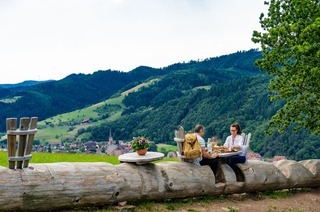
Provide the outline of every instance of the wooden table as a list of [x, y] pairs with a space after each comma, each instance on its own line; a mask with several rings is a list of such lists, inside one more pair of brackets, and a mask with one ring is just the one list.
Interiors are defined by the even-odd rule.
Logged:
[[137, 152], [123, 154], [118, 157], [119, 161], [122, 162], [128, 162], [135, 163], [139, 165], [148, 163], [153, 161], [160, 160], [164, 157], [164, 154], [162, 153], [149, 151], [145, 154], [147, 155], [141, 156], [136, 153]]
[[232, 152], [220, 153], [218, 154], [221, 162], [222, 164], [226, 164], [227, 162], [227, 157], [234, 156], [234, 155], [238, 155], [242, 154], [242, 151], [235, 151], [237, 152]]

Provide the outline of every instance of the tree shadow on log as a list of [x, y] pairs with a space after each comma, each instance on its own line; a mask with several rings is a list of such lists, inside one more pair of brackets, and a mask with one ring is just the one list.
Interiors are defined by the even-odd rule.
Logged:
[[226, 178], [224, 173], [220, 166], [219, 167], [218, 165], [217, 170], [215, 177], [216, 183], [226, 183]]
[[240, 168], [236, 165], [237, 166], [234, 166], [233, 170], [234, 170], [236, 177], [237, 182], [245, 182], [245, 178], [244, 174]]

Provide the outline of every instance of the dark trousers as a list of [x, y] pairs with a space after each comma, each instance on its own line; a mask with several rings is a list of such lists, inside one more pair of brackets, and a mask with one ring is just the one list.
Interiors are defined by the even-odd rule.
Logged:
[[237, 156], [232, 156], [228, 157], [227, 164], [232, 168], [234, 168], [236, 163], [245, 163], [246, 159], [246, 158], [245, 156], [241, 156], [235, 155]]
[[215, 175], [216, 175], [218, 164], [218, 160], [217, 158], [211, 159], [204, 158], [200, 161], [200, 165], [202, 166], [205, 165], [209, 165]]

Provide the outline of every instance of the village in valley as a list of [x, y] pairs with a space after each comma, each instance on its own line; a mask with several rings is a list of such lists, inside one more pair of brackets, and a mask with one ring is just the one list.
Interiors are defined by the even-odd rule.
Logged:
[[[124, 154], [133, 152], [131, 146], [131, 142], [126, 141], [122, 140], [115, 140], [112, 135], [112, 131], [109, 129], [109, 136], [108, 140], [99, 142], [91, 140], [87, 141], [83, 141], [80, 139], [69, 138], [69, 139], [62, 141], [57, 141], [45, 142], [42, 145], [39, 140], [35, 140], [32, 147], [32, 152], [37, 152], [60, 153], [72, 153], [95, 154], [103, 154], [111, 156], [118, 156]], [[281, 160], [286, 159], [286, 156], [275, 156], [272, 158], [264, 158], [258, 153], [252, 151], [247, 152], [247, 159], [250, 160], [269, 161], [269, 162]], [[164, 148], [160, 148], [160, 152], [164, 153], [165, 157], [178, 158], [176, 151], [168, 151]], [[0, 143], [0, 151], [7, 151], [7, 143]], [[80, 123], [85, 125], [91, 122], [89, 119], [83, 119]], [[45, 125], [49, 125], [53, 123], [45, 121]], [[154, 142], [150, 141], [151, 145]], [[155, 149], [151, 151], [156, 151]]]
[[[71, 140], [68, 142], [54, 142], [46, 143], [43, 145], [37, 144], [33, 145], [33, 152], [41, 152], [62, 153], [69, 153], [100, 154], [104, 154], [112, 156], [118, 156], [122, 154], [134, 152], [131, 147], [131, 142], [126, 142], [122, 140], [115, 141], [113, 137], [110, 129], [108, 141], [97, 142], [92, 140], [84, 142]], [[266, 159], [262, 157], [259, 153], [255, 153], [250, 150], [247, 155], [248, 160], [270, 161], [276, 161], [286, 159], [286, 156], [275, 156], [271, 159]], [[177, 158], [176, 152], [172, 151], [167, 152], [164, 150], [160, 152], [162, 152], [167, 156], [165, 157]]]
[[115, 141], [110, 130], [109, 137], [108, 141], [97, 142], [91, 140], [84, 142], [80, 140], [75, 140], [71, 139], [67, 142], [47, 142], [43, 145], [37, 144], [39, 145], [33, 145], [33, 152], [50, 152], [63, 153], [61, 152], [70, 153], [79, 153], [100, 154], [104, 154], [113, 156], [117, 156], [123, 154], [132, 152], [131, 143], [129, 142], [125, 142], [121, 140]]

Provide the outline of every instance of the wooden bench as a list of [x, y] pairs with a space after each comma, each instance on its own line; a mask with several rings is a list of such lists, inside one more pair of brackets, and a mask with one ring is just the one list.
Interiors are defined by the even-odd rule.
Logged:
[[244, 133], [241, 134], [244, 139], [243, 146], [244, 156], [247, 156], [247, 153], [250, 147], [249, 144], [250, 146], [251, 133], [246, 134]]
[[183, 146], [185, 134], [184, 128], [181, 125], [179, 129], [180, 130], [175, 130], [175, 135], [174, 140], [177, 144], [178, 149], [177, 153], [177, 157], [180, 158], [181, 161], [189, 162], [193, 162], [193, 160], [188, 159], [183, 156]]
[[[7, 141], [8, 157], [9, 169], [18, 169], [27, 168], [29, 164], [29, 160], [30, 160], [32, 156], [31, 154], [33, 141], [34, 141], [34, 136], [37, 131], [37, 125], [38, 117], [34, 117], [30, 118], [28, 117], [24, 117], [20, 119], [19, 129], [17, 126], [17, 118], [6, 118]], [[17, 144], [18, 140], [18, 145]]]

